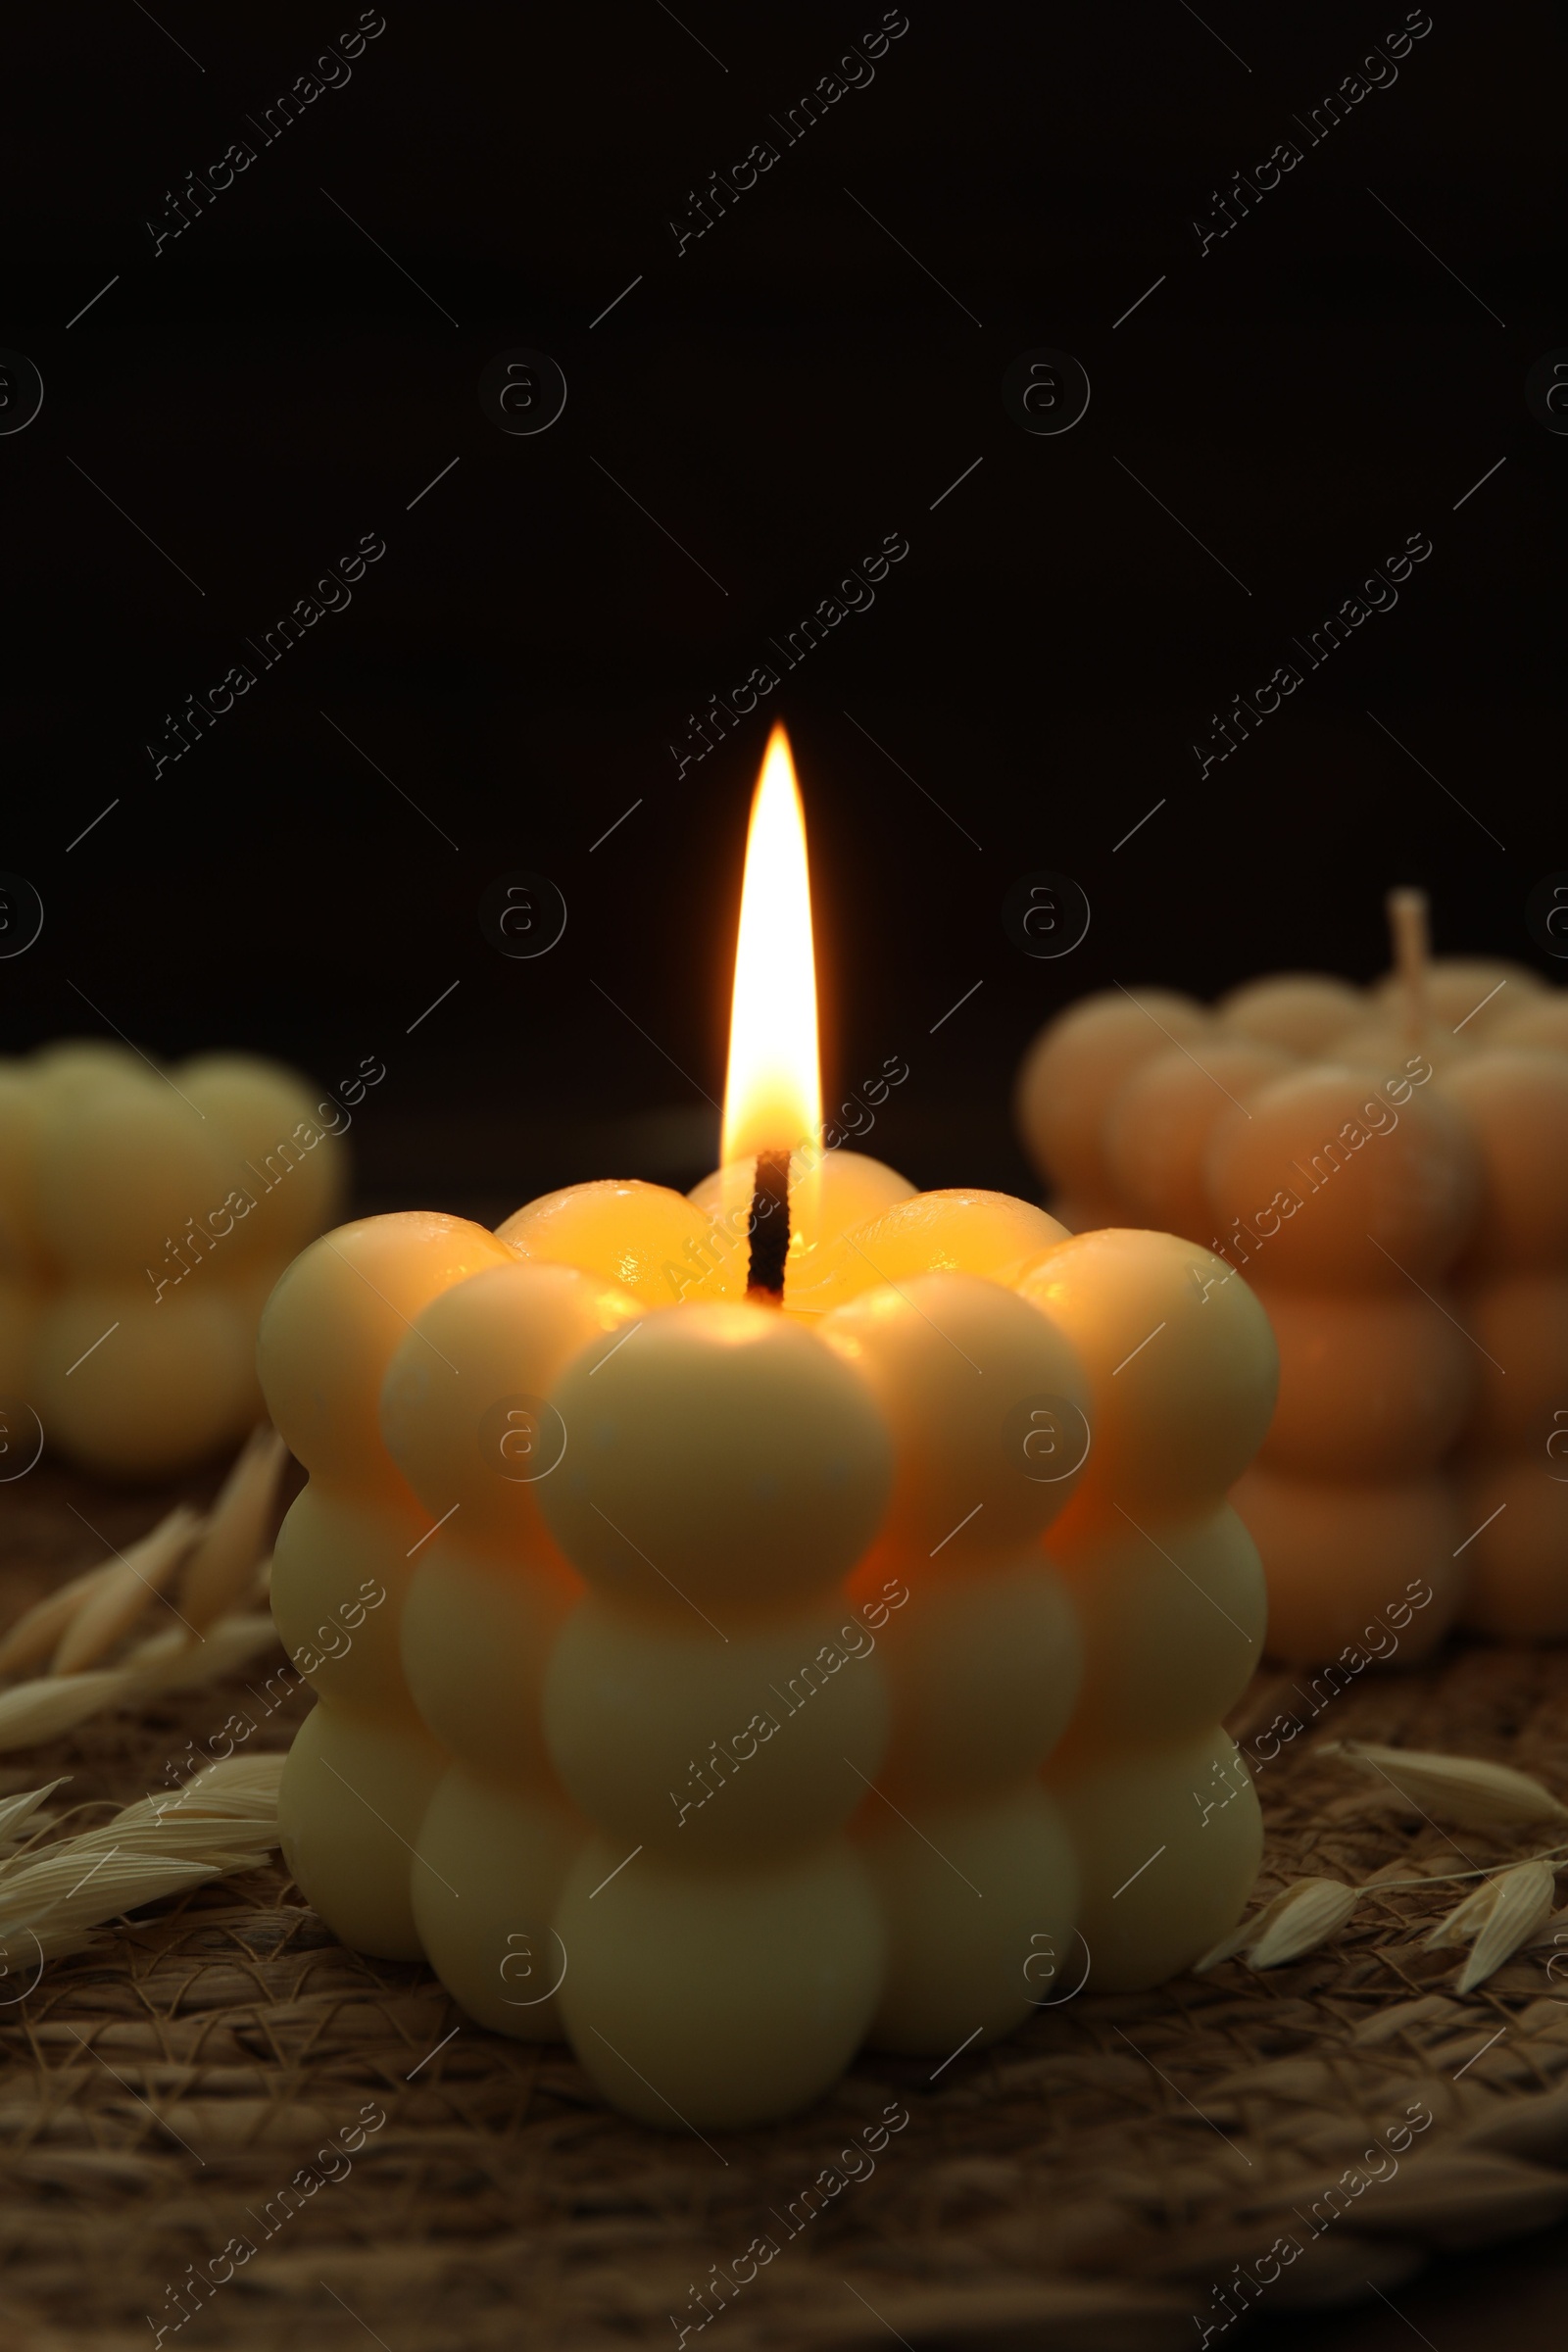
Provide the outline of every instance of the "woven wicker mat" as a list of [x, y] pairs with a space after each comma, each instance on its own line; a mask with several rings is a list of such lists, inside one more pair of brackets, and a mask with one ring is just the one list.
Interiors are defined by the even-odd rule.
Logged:
[[[1487, 2245], [1568, 2213], [1568, 2006], [1536, 1948], [1462, 2001], [1447, 1994], [1460, 1954], [1421, 1949], [1421, 1932], [1462, 1887], [1367, 1897], [1337, 1940], [1294, 1966], [1256, 1976], [1235, 1961], [1145, 1995], [1071, 1998], [1000, 2044], [940, 2066], [868, 2057], [808, 2116], [757, 2134], [659, 2135], [609, 2112], [568, 2054], [497, 2038], [465, 2020], [424, 1968], [365, 1961], [337, 1946], [277, 1866], [208, 1887], [106, 1933], [96, 1950], [0, 1982], [0, 2339], [24, 2352], [144, 2352], [157, 2333], [211, 2347], [382, 2343], [387, 2352], [666, 2345], [707, 2323], [733, 2352], [777, 2345], [1052, 2346], [1058, 2352], [1190, 2344], [1251, 2297], [1258, 2317], [1396, 2286], [1441, 2248]], [[1259, 1778], [1268, 1830], [1263, 1889], [1307, 1871], [1358, 1880], [1401, 1857], [1463, 1868], [1443, 1832], [1382, 1811], [1314, 1742], [1339, 1734], [1495, 1757], [1568, 1788], [1568, 1653], [1459, 1648], [1421, 1673], [1361, 1678]], [[167, 1500], [72, 1482], [46, 1465], [0, 1497], [0, 1622], [102, 1548], [144, 1530]], [[71, 1800], [122, 1802], [165, 1784], [188, 1740], [208, 1742], [246, 1693], [238, 1684], [108, 1720], [6, 1764], [2, 1787], [72, 1773]], [[239, 2238], [257, 2249], [181, 2328], [176, 2288]], [[368, 2107], [387, 2118], [344, 2167], [312, 2160]], [[1382, 2176], [1332, 2221], [1323, 2192], [1366, 2153]], [[1243, 1735], [1273, 1718], [1285, 1678], [1261, 1677], [1234, 1720]], [[874, 2159], [839, 2156], [889, 2106], [909, 2119]], [[1285, 2234], [1301, 2249], [1266, 2285], [1227, 2290]], [[861, 2172], [807, 2222], [802, 2194], [826, 2167]], [[1465, 1856], [1490, 1863], [1547, 1842], [1463, 1834]], [[301, 2168], [337, 2171], [285, 2219], [279, 2193]], [[1390, 2170], [1387, 2135], [1412, 2109], [1433, 2119]], [[281, 1712], [260, 1726], [254, 1745], [285, 1745], [295, 1724]], [[751, 2278], [741, 2258], [760, 2234], [779, 2249]]]

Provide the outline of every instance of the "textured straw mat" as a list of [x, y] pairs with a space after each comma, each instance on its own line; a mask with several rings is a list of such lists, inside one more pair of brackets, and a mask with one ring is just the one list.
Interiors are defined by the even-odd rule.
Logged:
[[[1545, 1971], [1551, 1945], [1527, 1950], [1466, 1999], [1450, 1995], [1462, 1951], [1421, 1949], [1421, 1934], [1464, 1886], [1367, 1897], [1340, 1936], [1302, 1961], [1257, 1976], [1236, 1960], [1148, 1995], [1068, 1998], [1003, 2043], [939, 2065], [868, 2057], [808, 2116], [752, 2135], [655, 2134], [609, 2112], [565, 2051], [508, 2042], [466, 2023], [423, 1968], [368, 1962], [338, 1947], [276, 1865], [166, 1903], [33, 1977], [19, 1955], [0, 1984], [0, 2342], [21, 2352], [183, 2345], [445, 2348], [669, 2346], [704, 2320], [728, 2347], [910, 2345], [1125, 2348], [1189, 2345], [1250, 2298], [1259, 2316], [1395, 2287], [1440, 2249], [1501, 2241], [1568, 2213], [1568, 2000]], [[1494, 1757], [1568, 1789], [1568, 1653], [1460, 1648], [1422, 1673], [1360, 1678], [1260, 1776], [1268, 1832], [1263, 1890], [1307, 1872], [1357, 1881], [1405, 1857], [1453, 1870], [1544, 1848], [1540, 1832], [1454, 1833], [1386, 1811], [1312, 1741], [1339, 1735]], [[73, 1774], [58, 1802], [130, 1799], [163, 1786], [189, 1739], [205, 1744], [247, 1694], [241, 1682], [95, 1724], [3, 1765], [6, 1789]], [[147, 1527], [166, 1501], [72, 1483], [45, 1466], [0, 1497], [0, 1622], [102, 1551], [70, 1505], [118, 1545]], [[256, 2248], [180, 2328], [174, 2289], [238, 2239]], [[1235, 1718], [1245, 1737], [1272, 1719], [1288, 1685], [1265, 1675]], [[1394, 2163], [1388, 2135], [1412, 2111], [1432, 2119]], [[872, 2158], [857, 2152], [887, 2110], [908, 2117]], [[253, 1745], [285, 1745], [298, 1712], [262, 1723]], [[826, 2170], [837, 2189], [808, 2221], [803, 2194]], [[279, 2193], [301, 2171], [315, 2186], [297, 2211]], [[752, 2278], [745, 2251], [760, 2236], [779, 2248]], [[1350, 2167], [1362, 2191], [1324, 2201]]]

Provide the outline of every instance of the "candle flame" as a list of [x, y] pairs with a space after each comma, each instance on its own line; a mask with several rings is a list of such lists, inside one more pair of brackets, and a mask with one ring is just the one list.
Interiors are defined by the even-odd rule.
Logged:
[[819, 1135], [821, 1120], [816, 996], [805, 817], [785, 729], [776, 723], [769, 738], [752, 807], [740, 914], [723, 1118], [722, 1159], [727, 1163], [763, 1151], [797, 1150]]

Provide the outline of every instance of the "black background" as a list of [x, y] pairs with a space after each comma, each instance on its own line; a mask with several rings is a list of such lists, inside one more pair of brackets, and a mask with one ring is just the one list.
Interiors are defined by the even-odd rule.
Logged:
[[[1558, 813], [1561, 513], [1568, 444], [1530, 419], [1523, 377], [1568, 331], [1561, 268], [1563, 29], [1545, 8], [1449, 11], [1320, 144], [1296, 123], [1406, 19], [1402, 7], [912, 9], [874, 73], [790, 147], [773, 126], [881, 11], [405, 10], [272, 144], [249, 124], [358, 13], [127, 5], [36, 13], [10, 36], [4, 342], [42, 369], [42, 414], [3, 440], [13, 690], [4, 864], [43, 894], [43, 937], [1, 970], [7, 1049], [112, 1026], [164, 1054], [227, 1042], [289, 1056], [328, 1083], [373, 1053], [389, 1073], [357, 1121], [366, 1201], [504, 1210], [541, 1187], [605, 1172], [689, 1182], [712, 1159], [747, 805], [771, 715], [790, 726], [809, 817], [830, 1087], [902, 1054], [912, 1071], [870, 1144], [920, 1182], [1029, 1183], [1009, 1135], [1006, 1088], [1024, 1043], [1069, 997], [1115, 980], [1213, 991], [1283, 964], [1374, 973], [1389, 883], [1430, 887], [1439, 948], [1539, 956], [1522, 919], [1531, 884], [1567, 861]], [[1415, 531], [1434, 548], [1399, 594], [1206, 780], [1190, 746]], [[910, 554], [740, 728], [679, 777], [669, 744], [890, 531]], [[184, 759], [154, 775], [148, 746], [368, 531], [388, 552]], [[1075, 876], [1094, 908], [1089, 937], [1059, 962], [1024, 957], [1002, 929], [1008, 886], [1037, 867]], [[504, 959], [478, 928], [485, 887], [519, 867], [553, 877], [570, 910], [562, 944], [537, 961]], [[1006, 365], [1037, 345], [1076, 354], [1094, 394], [1070, 434], [1029, 436], [1003, 410]], [[553, 354], [570, 389], [548, 433], [509, 437], [480, 409], [481, 368], [516, 345]], [[667, 223], [761, 137], [782, 149], [773, 169], [680, 255]], [[1201, 257], [1190, 222], [1287, 137], [1303, 160]], [[243, 137], [257, 161], [154, 255], [168, 197]]]

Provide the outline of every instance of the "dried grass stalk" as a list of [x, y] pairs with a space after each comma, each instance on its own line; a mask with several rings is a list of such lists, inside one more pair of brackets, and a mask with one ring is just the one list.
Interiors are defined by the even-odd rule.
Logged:
[[1455, 1990], [1462, 1994], [1474, 1989], [1535, 1937], [1551, 1913], [1555, 1897], [1555, 1872], [1548, 1862], [1537, 1859], [1521, 1863], [1488, 1880], [1434, 1928], [1425, 1940], [1429, 1948], [1468, 1941], [1473, 1948], [1456, 1981]]
[[117, 1668], [33, 1680], [0, 1693], [0, 1753], [42, 1743], [101, 1711], [138, 1706], [149, 1697], [202, 1686], [234, 1673], [276, 1643], [276, 1633], [270, 1616], [249, 1615], [221, 1619], [197, 1645], [176, 1629], [147, 1639]]
[[[192, 1777], [181, 1793], [181, 1811], [202, 1810], [216, 1819], [271, 1821], [276, 1814], [278, 1790], [287, 1759], [286, 1751], [278, 1750], [213, 1761]], [[135, 1816], [147, 1800], [139, 1800], [120, 1818]]]
[[124, 1671], [135, 1678], [131, 1698], [198, 1687], [229, 1675], [277, 1642], [276, 1629], [270, 1614], [231, 1615], [217, 1622], [199, 1642], [192, 1642], [175, 1631], [152, 1637], [127, 1655]]
[[[231, 1674], [272, 1645], [276, 1638], [268, 1607], [271, 1557], [259, 1558], [287, 1449], [269, 1426], [254, 1432], [236, 1459], [209, 1519], [181, 1504], [123, 1554], [76, 1576], [26, 1612], [0, 1643], [0, 1677], [51, 1660], [44, 1674], [0, 1690], [0, 1753], [36, 1744], [103, 1710], [135, 1706], [152, 1695], [202, 1686]], [[137, 1627], [148, 1606], [182, 1569], [174, 1623], [137, 1640]]]
[[24, 1825], [38, 1807], [47, 1800], [69, 1776], [62, 1776], [43, 1788], [17, 1795], [0, 1804], [0, 1843], [14, 1846]]
[[1305, 1877], [1293, 1883], [1195, 1963], [1195, 1973], [1203, 1973], [1239, 1952], [1255, 1971], [1288, 1964], [1326, 1941], [1351, 1915], [1364, 1889], [1323, 1877]]
[[1459, 1904], [1436, 1923], [1423, 1939], [1425, 1948], [1439, 1948], [1471, 1940], [1489, 1914], [1493, 1904], [1494, 1880], [1483, 1879]]
[[[161, 1808], [159, 1800], [141, 1799], [97, 1829], [0, 1860], [0, 1952], [20, 1966], [35, 1952], [38, 1961], [87, 1947], [90, 1929], [139, 1906], [233, 1870], [256, 1867], [279, 1840], [275, 1798], [284, 1757], [276, 1755], [215, 1763], [196, 1776], [182, 1794]], [[41, 1789], [14, 1799], [0, 1818], [0, 1831], [33, 1811], [53, 1789]]]
[[[0, 1884], [0, 1945], [15, 1962], [34, 1940], [39, 1958], [47, 1959], [84, 1948], [84, 1932], [131, 1909], [198, 1884], [216, 1873], [206, 1861], [117, 1853], [112, 1847], [85, 1854], [73, 1850], [75, 1840], [66, 1840], [57, 1853], [8, 1884]], [[235, 1867], [225, 1852], [220, 1867]]]
[[1352, 1740], [1322, 1743], [1317, 1753], [1341, 1755], [1369, 1772], [1405, 1802], [1436, 1820], [1472, 1829], [1501, 1829], [1549, 1820], [1568, 1820], [1568, 1809], [1542, 1783], [1527, 1775], [1485, 1759], [1446, 1755], [1438, 1752], [1393, 1748]]
[[0, 1676], [12, 1676], [50, 1657], [64, 1632], [93, 1588], [101, 1585], [119, 1569], [120, 1561], [111, 1559], [80, 1574], [34, 1603], [16, 1623], [0, 1643]]
[[1462, 2014], [1447, 1994], [1434, 1994], [1399, 2002], [1391, 2008], [1377, 2012], [1354, 2028], [1349, 2036], [1351, 2042], [1360, 2047], [1374, 2046], [1438, 2019], [1456, 2019]]
[[1336, 1933], [1350, 1916], [1360, 1898], [1360, 1889], [1334, 1880], [1314, 1877], [1298, 1881], [1248, 1952], [1249, 1963], [1255, 1971], [1287, 1964], [1318, 1946]]
[[1456, 1991], [1466, 1993], [1485, 1981], [1529, 1942], [1552, 1909], [1555, 1897], [1554, 1872], [1547, 1863], [1537, 1861], [1525, 1863], [1500, 1875], [1495, 1884], [1495, 1903], [1476, 1936], [1469, 1959], [1457, 1980]]
[[129, 1633], [151, 1597], [163, 1592], [201, 1530], [201, 1517], [186, 1505], [178, 1505], [148, 1535], [114, 1561], [112, 1571], [78, 1606], [67, 1626], [50, 1669], [54, 1676], [74, 1674], [100, 1660]]
[[179, 1593], [180, 1614], [199, 1633], [246, 1599], [252, 1588], [286, 1453], [282, 1440], [269, 1424], [255, 1430], [240, 1452], [215, 1503], [207, 1528], [184, 1569]]
[[103, 1708], [123, 1702], [128, 1679], [123, 1670], [113, 1669], [24, 1683], [0, 1695], [0, 1752], [37, 1744], [54, 1738]]

